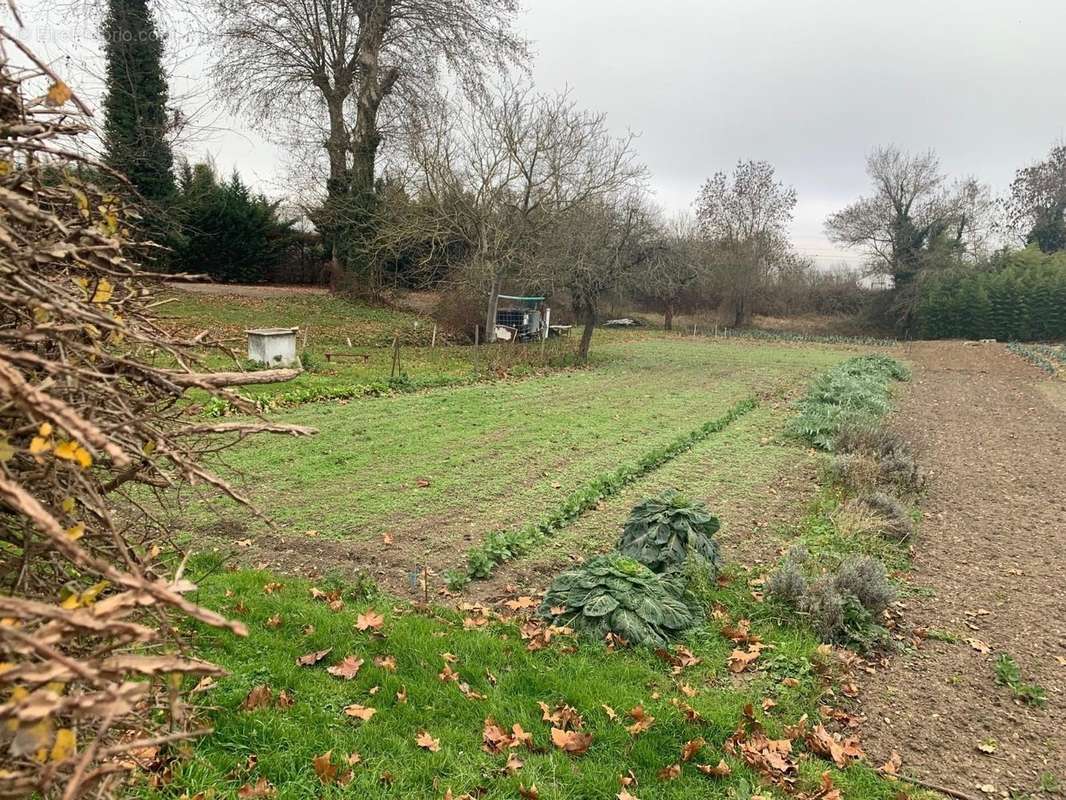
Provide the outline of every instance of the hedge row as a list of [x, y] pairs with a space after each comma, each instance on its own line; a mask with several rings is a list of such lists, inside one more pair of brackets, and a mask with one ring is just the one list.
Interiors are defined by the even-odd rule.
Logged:
[[993, 338], [1002, 341], [1040, 341], [1066, 338], [1066, 253], [1046, 254], [1031, 248], [1001, 256], [990, 270], [953, 271], [926, 280], [917, 309], [919, 332], [922, 337], [931, 339], [958, 338], [972, 339]]

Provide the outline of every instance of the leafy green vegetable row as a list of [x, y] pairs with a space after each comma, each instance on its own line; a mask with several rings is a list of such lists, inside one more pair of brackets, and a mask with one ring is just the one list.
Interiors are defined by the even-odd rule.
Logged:
[[483, 579], [489, 577], [498, 565], [523, 554], [594, 507], [602, 500], [613, 495], [658, 467], [687, 451], [700, 442], [724, 429], [733, 422], [758, 407], [756, 398], [748, 398], [737, 403], [725, 414], [679, 437], [669, 444], [645, 454], [635, 463], [622, 466], [615, 470], [601, 475], [567, 497], [559, 507], [542, 520], [515, 530], [493, 532], [486, 536], [484, 542], [469, 552], [466, 571], [453, 571], [446, 575], [451, 588], [460, 588], [472, 579]]

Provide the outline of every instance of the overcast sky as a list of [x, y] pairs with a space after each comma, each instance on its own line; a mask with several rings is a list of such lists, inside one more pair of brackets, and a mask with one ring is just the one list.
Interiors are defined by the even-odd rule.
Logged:
[[[865, 191], [864, 157], [874, 145], [893, 143], [910, 150], [936, 149], [950, 175], [976, 175], [1002, 193], [1016, 169], [1044, 155], [1052, 145], [1066, 139], [1066, 1], [1050, 0], [774, 0], [528, 0], [519, 25], [534, 45], [533, 76], [541, 90], [568, 89], [582, 106], [607, 113], [612, 129], [638, 133], [637, 149], [652, 171], [652, 185], [659, 202], [672, 209], [689, 208], [703, 180], [717, 170], [731, 168], [738, 159], [764, 159], [774, 164], [781, 179], [797, 188], [799, 199], [792, 233], [798, 248], [827, 267], [846, 257], [827, 242], [821, 229], [825, 216]], [[224, 169], [235, 165], [261, 188], [275, 195], [282, 172], [280, 151], [239, 121], [220, 120], [237, 128], [197, 145], [196, 156], [209, 149]], [[190, 79], [208, 81], [197, 61], [186, 66]]]

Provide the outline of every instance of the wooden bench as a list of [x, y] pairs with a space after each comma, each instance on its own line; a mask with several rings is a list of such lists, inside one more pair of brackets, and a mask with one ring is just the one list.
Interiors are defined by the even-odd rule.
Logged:
[[352, 360], [361, 359], [364, 364], [368, 363], [371, 355], [367, 353], [335, 352], [325, 352], [325, 358], [327, 362], [331, 362], [335, 359], [339, 360], [350, 359]]

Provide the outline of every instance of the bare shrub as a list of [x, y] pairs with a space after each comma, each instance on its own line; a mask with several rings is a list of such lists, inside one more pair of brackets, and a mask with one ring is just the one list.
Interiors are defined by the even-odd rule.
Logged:
[[[308, 429], [241, 423], [202, 425], [188, 419], [179, 400], [189, 386], [220, 396], [226, 377], [192, 372], [189, 345], [169, 335], [152, 321], [152, 293], [127, 241], [134, 216], [118, 197], [101, 190], [86, 177], [108, 172], [75, 153], [72, 138], [86, 130], [69, 106], [83, 107], [52, 72], [0, 28], [0, 394], [0, 570], [7, 592], [0, 597], [0, 688], [6, 700], [0, 707], [0, 796], [52, 795], [65, 786], [64, 798], [116, 788], [131, 755], [152, 742], [159, 725], [168, 725], [161, 746], [192, 735], [180, 690], [181, 677], [220, 675], [219, 667], [181, 655], [173, 618], [182, 616], [243, 635], [245, 626], [196, 605], [185, 596], [196, 587], [158, 557], [167, 552], [168, 532], [143, 506], [147, 488], [161, 491], [195, 482], [243, 499], [197, 462], [205, 449], [222, 447], [218, 434], [238, 437], [260, 429], [304, 434]], [[21, 69], [9, 59], [8, 47], [23, 54], [33, 65]], [[177, 369], [154, 366], [161, 352]]]
[[896, 596], [896, 592], [889, 580], [884, 565], [876, 559], [868, 556], [854, 556], [846, 560], [841, 565], [834, 579], [834, 588], [843, 595], [853, 596], [875, 619], [880, 618], [884, 611]]
[[914, 536], [914, 522], [906, 505], [896, 497], [885, 492], [878, 491], [863, 495], [858, 500], [858, 504], [871, 510], [884, 520], [881, 529], [881, 535], [893, 542], [902, 543], [909, 541]]
[[846, 620], [845, 598], [837, 589], [832, 576], [823, 576], [814, 582], [800, 600], [798, 607], [800, 611], [808, 616], [810, 624], [818, 635], [825, 641], [838, 640], [845, 628]]
[[799, 608], [803, 598], [807, 592], [807, 582], [797, 562], [787, 558], [767, 579], [765, 589], [767, 596], [771, 599], [794, 608]]
[[847, 493], [852, 495], [874, 489], [879, 484], [881, 477], [881, 469], [879, 463], [868, 454], [859, 452], [844, 452], [832, 457], [826, 467], [825, 479], [832, 485], [843, 488]]

